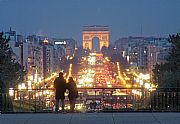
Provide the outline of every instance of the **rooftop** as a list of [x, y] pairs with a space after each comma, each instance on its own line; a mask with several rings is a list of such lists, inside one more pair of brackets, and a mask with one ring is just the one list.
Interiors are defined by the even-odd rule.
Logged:
[[83, 31], [109, 31], [109, 27], [107, 26], [102, 26], [94, 25], [92, 26], [83, 26]]

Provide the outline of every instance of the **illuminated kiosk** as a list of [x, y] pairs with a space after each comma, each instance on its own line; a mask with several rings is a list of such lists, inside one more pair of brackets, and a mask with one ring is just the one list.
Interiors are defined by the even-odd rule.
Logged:
[[108, 47], [109, 43], [109, 27], [107, 26], [83, 26], [82, 37], [83, 47], [84, 49], [88, 49], [92, 50], [92, 39], [96, 37], [99, 39], [99, 49], [100, 51], [103, 46], [104, 46]]

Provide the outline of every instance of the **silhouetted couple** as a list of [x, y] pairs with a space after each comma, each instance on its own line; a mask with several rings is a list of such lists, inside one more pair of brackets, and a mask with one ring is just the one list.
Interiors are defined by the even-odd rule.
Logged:
[[69, 92], [68, 96], [70, 103], [70, 112], [74, 112], [76, 98], [78, 97], [78, 93], [76, 84], [71, 76], [70, 78], [69, 76], [68, 83], [66, 83], [66, 81], [63, 76], [63, 74], [61, 71], [59, 74], [59, 77], [56, 78], [54, 82], [54, 87], [56, 91], [55, 92], [55, 112], [58, 113], [59, 109], [59, 100], [61, 101], [62, 113], [66, 112], [65, 111], [64, 109], [65, 105], [65, 94], [67, 88]]

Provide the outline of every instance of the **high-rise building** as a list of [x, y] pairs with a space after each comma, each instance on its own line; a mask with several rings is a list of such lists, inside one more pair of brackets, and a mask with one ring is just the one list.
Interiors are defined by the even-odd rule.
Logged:
[[39, 45], [39, 41], [36, 35], [31, 35], [33, 36], [29, 36], [27, 37], [28, 49], [28, 79], [30, 79], [30, 77], [35, 75], [36, 72], [38, 75], [38, 77], [43, 77], [43, 65], [42, 67], [43, 59], [43, 50], [42, 46]]
[[70, 58], [74, 56], [75, 48], [77, 44], [75, 40], [71, 38], [67, 38], [63, 39], [52, 39], [54, 40], [54, 44], [60, 53], [59, 52], [60, 55], [58, 56], [65, 56], [66, 58]]
[[145, 37], [129, 37], [127, 38], [122, 38], [118, 40], [115, 42], [115, 46], [119, 52], [122, 56], [128, 59], [130, 65], [134, 67], [134, 68], [138, 68], [138, 71], [142, 73], [149, 73], [151, 78], [152, 76], [152, 70], [156, 64], [164, 63], [168, 57], [169, 56], [169, 52], [171, 45], [168, 41], [168, 39], [166, 38]]

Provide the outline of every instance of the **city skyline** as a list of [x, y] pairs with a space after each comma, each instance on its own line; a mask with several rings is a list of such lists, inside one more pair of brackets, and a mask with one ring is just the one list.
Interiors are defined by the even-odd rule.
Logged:
[[[34, 119], [43, 124], [42, 120], [47, 123], [87, 123], [107, 123], [111, 124], [120, 123], [143, 123], [147, 122], [158, 123], [179, 123], [174, 121], [178, 116], [176, 113], [172, 116], [166, 115], [162, 117], [158, 115], [161, 113], [180, 112], [180, 26], [180, 0], [78, 0], [0, 0], [0, 113], [4, 118], [0, 122], [11, 123], [14, 118], [17, 123], [34, 123]], [[28, 117], [29, 119], [23, 117], [26, 112], [32, 115], [37, 112], [37, 118]], [[58, 114], [62, 114], [63, 118], [51, 118], [52, 113]], [[13, 113], [18, 115], [18, 118], [5, 116]], [[134, 116], [140, 113], [146, 112], [148, 116]], [[128, 114], [128, 111], [135, 114], [133, 116]], [[158, 113], [156, 115], [148, 114], [154, 112]], [[112, 114], [104, 115], [106, 112]], [[93, 114], [90, 117], [88, 113]], [[52, 119], [45, 120], [49, 117]], [[135, 118], [132, 120], [127, 118]]]
[[132, 36], [160, 36], [164, 37], [174, 33], [180, 32], [180, 16], [176, 13], [180, 11], [180, 1], [176, 0], [170, 1], [166, 0], [162, 1], [158, 0], [145, 1], [141, 0], [131, 1], [119, 0], [107, 1], [109, 0], [89, 1], [74, 0], [64, 1], [66, 0], [59, 1], [55, 0], [52, 2], [48, 0], [26, 1], [28, 0], [12, 0], [14, 1], [6, 0], [0, 0], [0, 13], [1, 17], [0, 24], [0, 31], [8, 31], [11, 26], [13, 30], [16, 30], [18, 34], [28, 35], [37, 34], [41, 34], [49, 36], [47, 37], [66, 38], [72, 38], [79, 42], [77, 43], [81, 45], [82, 39], [82, 27], [85, 25], [105, 25], [109, 26], [110, 30], [110, 44], [116, 40], [121, 37]]

